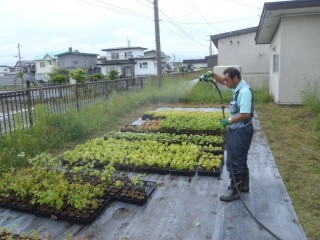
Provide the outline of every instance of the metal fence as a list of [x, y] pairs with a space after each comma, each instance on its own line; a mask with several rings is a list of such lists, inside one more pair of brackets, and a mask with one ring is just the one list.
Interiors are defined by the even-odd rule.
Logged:
[[70, 112], [86, 110], [89, 107], [97, 103], [108, 99], [114, 91], [118, 92], [133, 91], [139, 91], [143, 89], [144, 78], [133, 78], [131, 79], [127, 79], [79, 84], [48, 87], [34, 88], [27, 87], [27, 89], [15, 91], [0, 91], [0, 138], [4, 133], [12, 132], [19, 128], [26, 128], [33, 124], [37, 119], [38, 110], [39, 111], [41, 107], [45, 113], [50, 115], [57, 114], [62, 114]]

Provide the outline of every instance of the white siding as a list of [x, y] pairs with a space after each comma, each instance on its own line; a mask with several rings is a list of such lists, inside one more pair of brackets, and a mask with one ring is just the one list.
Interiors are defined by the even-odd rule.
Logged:
[[[283, 17], [281, 20], [281, 28], [276, 31], [281, 31], [280, 68], [279, 91], [279, 104], [302, 104], [301, 93], [309, 83], [310, 84], [316, 81], [320, 81], [319, 66], [319, 62], [320, 50], [319, 46], [320, 32], [320, 14], [316, 15], [297, 16], [287, 17]], [[272, 43], [276, 40], [272, 39]]]
[[48, 81], [48, 73], [50, 73], [51, 72], [53, 68], [57, 66], [57, 58], [53, 59], [48, 56], [47, 56], [42, 60], [36, 60], [36, 74], [43, 75], [44, 77], [43, 81], [44, 80]]
[[[136, 63], [134, 67], [135, 67], [135, 74], [136, 76], [149, 75], [155, 75], [157, 74], [156, 61], [154, 60], [147, 59], [145, 60], [136, 60], [137, 63]], [[142, 63], [147, 63], [148, 67], [146, 68], [141, 68], [140, 64], [144, 64]]]
[[0, 66], [0, 73], [10, 73], [10, 68], [5, 66]]
[[[118, 50], [108, 51], [106, 53], [107, 60], [121, 60], [128, 59], [128, 53], [126, 57], [126, 53], [131, 52], [133, 58], [138, 57], [144, 56], [144, 53], [142, 49], [126, 49], [122, 50]], [[112, 53], [119, 53], [119, 59], [112, 59]]]
[[255, 40], [255, 32], [224, 38], [218, 40], [218, 65], [240, 65], [241, 67], [243, 77], [249, 82], [251, 86], [261, 87], [261, 86], [269, 84], [269, 66], [270, 46], [269, 44], [261, 45], [256, 45]]
[[[281, 102], [280, 101], [279, 90], [279, 83], [280, 75], [282, 71], [281, 69], [283, 56], [282, 57], [281, 46], [281, 34], [282, 24], [280, 23], [271, 42], [270, 47], [270, 53], [271, 51], [270, 58], [270, 67], [269, 65], [270, 73], [270, 83], [269, 88], [270, 94], [274, 97], [274, 101], [277, 103]], [[273, 72], [273, 56], [277, 54], [278, 56], [279, 54], [279, 72]]]

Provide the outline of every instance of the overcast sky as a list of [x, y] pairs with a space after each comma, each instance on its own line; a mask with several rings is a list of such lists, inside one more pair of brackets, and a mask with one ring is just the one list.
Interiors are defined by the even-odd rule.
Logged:
[[[36, 56], [45, 52], [56, 51], [66, 51], [71, 46], [79, 51], [104, 55], [101, 49], [107, 48], [127, 46], [127, 39], [131, 41], [131, 46], [145, 47], [150, 50], [155, 49], [153, 10], [153, 0], [27, 0], [0, 0], [1, 5], [0, 18], [1, 25], [0, 38], [0, 65], [14, 65], [17, 60], [18, 49], [16, 44], [20, 43], [22, 60], [33, 60]], [[201, 58], [209, 54], [209, 35], [250, 27], [257, 26], [264, 2], [276, 1], [252, 0], [159, 0], [161, 37], [161, 47], [164, 52], [172, 57], [175, 53], [176, 61], [180, 61], [184, 59]]]

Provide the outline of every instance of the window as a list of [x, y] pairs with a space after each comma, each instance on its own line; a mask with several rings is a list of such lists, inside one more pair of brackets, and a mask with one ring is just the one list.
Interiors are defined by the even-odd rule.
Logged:
[[273, 57], [273, 73], [278, 73], [279, 71], [279, 54], [274, 54]]
[[132, 52], [125, 52], [125, 58], [132, 58], [133, 57]]
[[140, 63], [140, 68], [147, 69], [148, 67], [148, 63], [146, 62], [142, 62], [144, 63]]
[[111, 59], [114, 60], [120, 59], [119, 58], [119, 52], [112, 52], [111, 55]]
[[72, 65], [78, 65], [80, 63], [77, 61], [72, 61]]
[[86, 68], [87, 64], [87, 61], [84, 61], [84, 65]]
[[4, 72], [8, 71], [8, 69], [4, 69]]
[[43, 68], [45, 67], [45, 62], [40, 62], [40, 67]]
[[52, 60], [47, 61], [49, 62], [49, 65], [52, 65]]

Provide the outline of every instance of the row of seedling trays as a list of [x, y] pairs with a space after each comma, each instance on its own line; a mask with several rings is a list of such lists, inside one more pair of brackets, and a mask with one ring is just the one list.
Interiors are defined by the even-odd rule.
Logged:
[[[79, 224], [90, 224], [102, 211], [106, 207], [115, 200], [118, 201], [134, 204], [141, 205], [145, 204], [156, 188], [156, 183], [149, 181], [141, 181], [136, 185], [133, 184], [128, 177], [115, 177], [111, 185], [107, 183], [104, 194], [101, 198], [97, 200], [98, 206], [80, 210], [70, 206], [67, 204], [59, 211], [49, 206], [43, 205], [34, 205], [30, 203], [30, 199], [22, 199], [16, 196], [13, 191], [8, 198], [0, 197], [0, 207], [25, 213], [34, 214], [40, 217], [50, 218], [56, 220], [64, 220]], [[100, 183], [100, 179], [89, 175], [84, 181], [84, 183], [88, 183], [94, 185]], [[123, 185], [117, 187], [113, 184], [118, 180], [122, 180]], [[72, 183], [72, 174], [66, 173], [66, 178]]]

